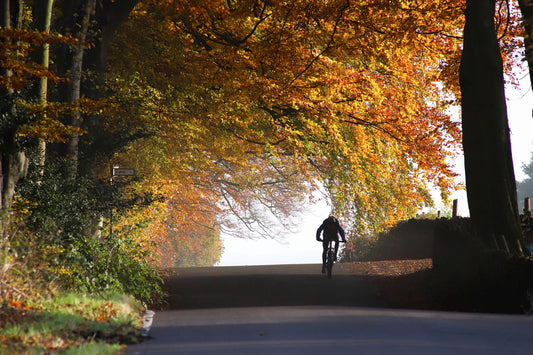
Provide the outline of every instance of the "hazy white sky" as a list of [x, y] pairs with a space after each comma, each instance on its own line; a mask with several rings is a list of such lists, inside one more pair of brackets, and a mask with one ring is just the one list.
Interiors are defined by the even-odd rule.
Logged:
[[287, 235], [281, 239], [247, 239], [228, 236], [223, 236], [224, 250], [219, 266], [254, 265], [295, 264], [320, 263], [322, 248], [322, 244], [316, 241], [315, 236], [316, 230], [325, 218], [327, 218], [330, 212], [330, 208], [324, 200], [314, 205], [310, 205], [308, 212], [303, 214], [299, 221], [296, 229], [298, 232]]
[[[322, 221], [328, 216], [330, 209], [324, 201], [310, 207], [309, 212], [303, 215], [298, 224], [299, 232], [288, 235], [283, 240], [261, 239], [247, 239], [223, 236], [225, 250], [218, 266], [290, 264], [321, 263], [321, 243], [315, 241], [315, 232]], [[521, 166], [530, 162], [533, 145], [533, 95], [527, 71], [523, 71], [520, 89], [507, 88], [506, 92], [509, 124], [511, 132], [512, 150], [516, 179], [521, 180], [525, 177], [521, 170]], [[464, 216], [468, 216], [468, 208], [465, 191], [459, 191], [452, 195], [452, 199], [459, 199], [458, 214]], [[464, 176], [463, 160], [458, 159], [456, 169]], [[437, 209], [443, 207], [437, 205]]]

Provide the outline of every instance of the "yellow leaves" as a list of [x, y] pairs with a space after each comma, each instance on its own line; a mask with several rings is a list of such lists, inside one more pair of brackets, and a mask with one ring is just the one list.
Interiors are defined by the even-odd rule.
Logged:
[[31, 61], [29, 56], [31, 52], [43, 44], [64, 43], [78, 43], [78, 41], [70, 37], [42, 32], [9, 28], [0, 28], [0, 65], [7, 73], [0, 76], [0, 87], [16, 90], [20, 90], [28, 85], [29, 78], [37, 78], [44, 77], [55, 82], [59, 82], [64, 80], [50, 72], [46, 67], [37, 64]]
[[[459, 143], [459, 127], [443, 111], [445, 105], [442, 92], [456, 93], [452, 78], [439, 88], [433, 84], [442, 81], [445, 60], [454, 61], [458, 42], [453, 37], [462, 26], [461, 4], [454, 0], [398, 1], [371, 0], [346, 3], [342, 1], [272, 1], [261, 3], [247, 1], [229, 2], [217, 0], [179, 1], [143, 1], [117, 41], [112, 62], [115, 73], [136, 79], [118, 83], [115, 103], [123, 109], [109, 120], [109, 126], [131, 126], [148, 128], [156, 135], [132, 145], [123, 157], [151, 172], [151, 181], [144, 182], [144, 188], [161, 185], [177, 205], [186, 206], [186, 214], [191, 217], [198, 206], [221, 215], [231, 209], [250, 208], [249, 196], [274, 197], [281, 191], [293, 197], [299, 188], [320, 178], [355, 221], [379, 225], [407, 215], [428, 200], [424, 192], [430, 181], [447, 188], [450, 172], [444, 160]], [[280, 180], [279, 191], [261, 184]], [[290, 174], [298, 172], [298, 180]], [[454, 75], [452, 69], [444, 75]]]
[[110, 110], [111, 106], [102, 100], [98, 101], [83, 98], [73, 103], [59, 103], [33, 104], [21, 101], [17, 102], [17, 106], [22, 110], [30, 117], [36, 117], [32, 121], [27, 124], [21, 126], [18, 131], [18, 135], [22, 137], [36, 137], [48, 142], [64, 142], [70, 137], [76, 135], [82, 135], [87, 132], [80, 128], [71, 126], [61, 122], [62, 118], [78, 114], [99, 114], [106, 110]]

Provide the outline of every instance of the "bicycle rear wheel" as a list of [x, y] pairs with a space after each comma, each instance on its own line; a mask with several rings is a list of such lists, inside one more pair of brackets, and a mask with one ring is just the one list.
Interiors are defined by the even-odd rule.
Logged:
[[332, 273], [332, 269], [334, 262], [334, 251], [331, 247], [329, 250], [328, 248], [327, 263], [327, 275], [328, 279], [331, 279]]

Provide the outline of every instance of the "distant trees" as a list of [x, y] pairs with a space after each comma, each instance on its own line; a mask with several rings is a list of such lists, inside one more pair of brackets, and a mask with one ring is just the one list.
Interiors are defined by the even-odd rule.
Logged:
[[526, 176], [524, 180], [517, 182], [517, 195], [519, 203], [528, 197], [533, 199], [533, 159], [530, 162], [522, 167], [523, 171]]

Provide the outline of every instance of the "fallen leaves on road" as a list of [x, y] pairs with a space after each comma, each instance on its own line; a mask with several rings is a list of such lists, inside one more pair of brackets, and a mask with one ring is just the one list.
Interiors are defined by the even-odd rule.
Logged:
[[356, 262], [353, 263], [353, 271], [356, 275], [367, 276], [396, 276], [405, 275], [432, 268], [432, 259], [426, 259], [404, 260], [390, 260], [378, 261]]
[[377, 290], [381, 298], [392, 307], [401, 308], [434, 310], [435, 309], [446, 310], [447, 306], [442, 299], [436, 297], [435, 291], [436, 287], [441, 287], [433, 272], [432, 265], [432, 259], [417, 259], [411, 260], [407, 259], [405, 260], [386, 260], [380, 261], [358, 262], [353, 263], [353, 272], [364, 279]]

